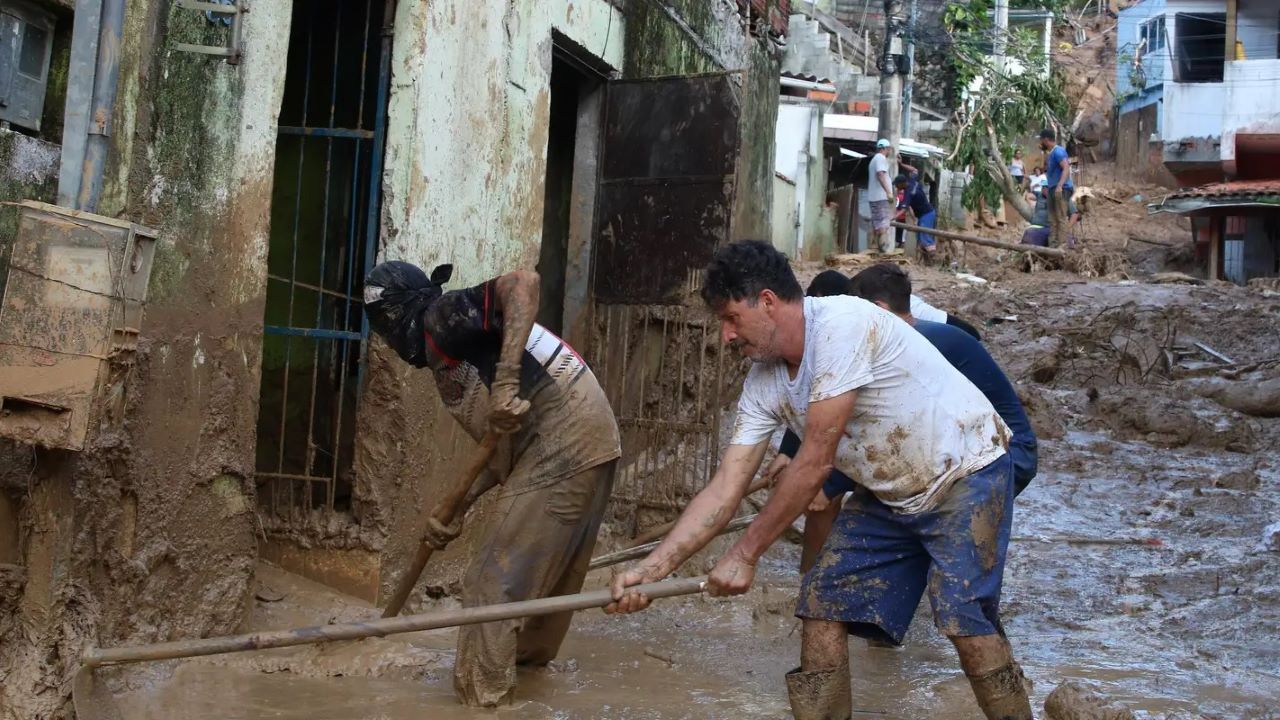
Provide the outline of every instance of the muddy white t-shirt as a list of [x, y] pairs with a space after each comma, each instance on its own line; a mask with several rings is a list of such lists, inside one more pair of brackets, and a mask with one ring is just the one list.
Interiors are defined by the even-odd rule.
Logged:
[[910, 314], [918, 320], [941, 323], [945, 324], [947, 321], [947, 313], [931, 305], [915, 294], [910, 295]]
[[872, 157], [869, 165], [868, 202], [887, 201], [888, 197], [878, 174], [882, 172], [887, 174], [889, 170], [888, 159], [881, 153], [877, 152]]
[[932, 510], [954, 482], [996, 461], [1006, 450], [1011, 433], [986, 397], [912, 327], [886, 311], [859, 298], [838, 296], [805, 299], [805, 349], [795, 380], [790, 379], [786, 362], [756, 363], [744, 382], [732, 444], [753, 445], [769, 438], [783, 424], [803, 439], [808, 404], [858, 390], [854, 411], [835, 452], [834, 467], [873, 492], [880, 501], [906, 514]]

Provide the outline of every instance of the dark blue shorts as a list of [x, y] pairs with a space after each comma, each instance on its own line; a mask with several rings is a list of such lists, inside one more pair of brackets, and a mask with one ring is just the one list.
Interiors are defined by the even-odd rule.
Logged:
[[927, 587], [937, 628], [946, 636], [978, 636], [998, 633], [1002, 578], [1011, 525], [1013, 493], [1012, 462], [1007, 455], [956, 483], [935, 510], [916, 514], [900, 514], [877, 500], [866, 488], [857, 488], [842, 509], [814, 567], [804, 576], [796, 613], [799, 618], [845, 622], [851, 634], [900, 644]]

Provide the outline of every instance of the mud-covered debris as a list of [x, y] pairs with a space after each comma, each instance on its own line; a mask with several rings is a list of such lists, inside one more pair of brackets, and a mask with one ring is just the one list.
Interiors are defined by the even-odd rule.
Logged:
[[1267, 376], [1260, 373], [1255, 373], [1239, 380], [1230, 380], [1219, 377], [1189, 379], [1183, 383], [1196, 394], [1210, 399], [1223, 406], [1250, 416], [1269, 418], [1280, 417], [1280, 375]]
[[1161, 272], [1153, 274], [1150, 278], [1150, 282], [1156, 284], [1178, 284], [1203, 285], [1204, 281], [1200, 279], [1181, 272]]
[[1095, 421], [1113, 432], [1121, 439], [1141, 440], [1160, 447], [1181, 447], [1189, 445], [1225, 449], [1235, 452], [1252, 452], [1256, 444], [1256, 432], [1248, 418], [1193, 395], [1181, 398], [1155, 395], [1135, 387], [1113, 387], [1099, 392], [1097, 400], [1090, 404]]
[[1263, 536], [1261, 541], [1257, 547], [1257, 552], [1280, 552], [1280, 520], [1267, 526], [1263, 531]]
[[1135, 715], [1129, 710], [1112, 703], [1099, 693], [1075, 681], [1068, 680], [1059, 685], [1046, 699], [1044, 707], [1047, 720], [1136, 720]]

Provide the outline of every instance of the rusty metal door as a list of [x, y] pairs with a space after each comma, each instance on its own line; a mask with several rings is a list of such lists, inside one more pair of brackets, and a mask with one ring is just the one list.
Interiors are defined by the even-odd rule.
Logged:
[[671, 517], [707, 482], [717, 462], [722, 405], [727, 398], [726, 369], [735, 363], [724, 356], [715, 320], [703, 309], [696, 293], [700, 274], [716, 248], [729, 241], [740, 138], [741, 74], [730, 73], [612, 82], [606, 92], [592, 271], [592, 339], [589, 355], [621, 425], [623, 452], [614, 492], [614, 519], [636, 526]]

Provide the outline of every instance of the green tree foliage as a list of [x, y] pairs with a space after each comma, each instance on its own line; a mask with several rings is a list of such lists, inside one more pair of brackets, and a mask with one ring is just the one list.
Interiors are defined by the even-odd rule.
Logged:
[[1066, 135], [1060, 120], [1068, 115], [1069, 103], [1063, 91], [1064, 81], [1056, 68], [1046, 75], [1041, 70], [1045, 63], [1042, 41], [1029, 32], [1015, 30], [1006, 34], [1005, 60], [1001, 62], [993, 53], [994, 27], [991, 0], [970, 0], [948, 5], [942, 21], [953, 42], [949, 59], [954, 71], [960, 103], [954, 119], [949, 143], [953, 150], [950, 162], [955, 167], [972, 166], [973, 180], [966, 188], [963, 200], [966, 208], [977, 208], [979, 198], [984, 198], [989, 207], [994, 207], [1001, 197], [1029, 221], [1033, 212], [1010, 174], [1006, 162], [1012, 155], [1017, 140], [1046, 127], [1056, 128], [1060, 139]]

